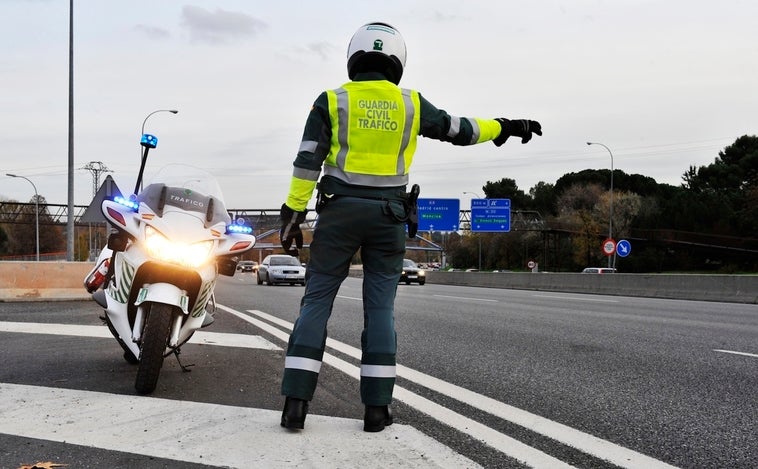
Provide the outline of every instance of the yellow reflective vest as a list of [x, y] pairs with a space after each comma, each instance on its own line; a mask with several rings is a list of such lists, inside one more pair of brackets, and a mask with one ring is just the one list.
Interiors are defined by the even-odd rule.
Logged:
[[331, 175], [349, 184], [377, 187], [393, 187], [406, 185], [420, 127], [420, 105], [418, 91], [402, 89], [387, 81], [377, 81], [356, 81], [347, 83], [338, 89], [327, 91], [329, 113], [332, 126], [331, 148], [323, 167], [324, 175]]

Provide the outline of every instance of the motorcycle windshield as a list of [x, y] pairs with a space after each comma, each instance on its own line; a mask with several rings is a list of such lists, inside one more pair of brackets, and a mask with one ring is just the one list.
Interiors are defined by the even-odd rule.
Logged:
[[206, 227], [221, 223], [230, 223], [230, 218], [226, 210], [220, 187], [214, 176], [206, 171], [196, 167], [185, 165], [173, 164], [161, 168], [153, 177], [151, 181], [138, 195], [138, 200], [146, 205], [159, 216], [162, 216], [167, 207], [175, 207], [181, 210], [193, 212], [203, 215], [204, 223]]

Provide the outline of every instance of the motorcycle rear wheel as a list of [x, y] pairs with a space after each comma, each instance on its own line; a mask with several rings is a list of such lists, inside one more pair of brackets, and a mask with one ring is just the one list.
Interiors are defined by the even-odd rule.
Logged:
[[137, 392], [141, 394], [149, 394], [156, 388], [170, 332], [171, 321], [174, 307], [164, 304], [156, 303], [151, 305], [146, 319], [140, 349], [140, 358], [135, 385]]

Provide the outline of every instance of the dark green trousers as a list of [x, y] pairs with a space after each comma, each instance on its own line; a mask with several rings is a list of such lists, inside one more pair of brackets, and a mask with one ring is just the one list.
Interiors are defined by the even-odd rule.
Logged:
[[337, 197], [321, 211], [311, 245], [311, 255], [307, 270], [307, 281], [299, 315], [289, 340], [282, 386], [282, 395], [308, 400], [312, 400], [320, 370], [327, 336], [327, 325], [338, 289], [348, 274], [351, 260], [359, 250], [363, 266], [363, 307], [364, 325], [361, 337], [362, 354], [361, 365], [361, 400], [366, 405], [386, 405], [391, 402], [395, 379], [396, 351], [397, 345], [394, 324], [394, 302], [405, 250], [405, 225], [397, 220], [406, 214], [402, 203], [349, 197]]

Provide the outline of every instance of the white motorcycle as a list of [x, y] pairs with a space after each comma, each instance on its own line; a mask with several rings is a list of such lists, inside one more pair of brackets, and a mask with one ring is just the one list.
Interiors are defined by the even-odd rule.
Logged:
[[[159, 171], [148, 186], [139, 192], [149, 149], [156, 147], [157, 139], [147, 133], [140, 142], [144, 149], [140, 171], [133, 195], [128, 198], [118, 196], [102, 202], [102, 212], [114, 229], [94, 268], [85, 278], [85, 287], [105, 310], [104, 321], [124, 351], [125, 360], [138, 366], [135, 388], [139, 394], [150, 394], [156, 387], [164, 358], [173, 353], [178, 358], [181, 346], [189, 340], [196, 330], [211, 324], [215, 307], [214, 288], [218, 275], [234, 276], [238, 256], [252, 248], [255, 243], [252, 228], [241, 223], [233, 223], [225, 207], [220, 189], [214, 177], [201, 169], [182, 165], [169, 165]], [[184, 371], [188, 369], [179, 362]]]

